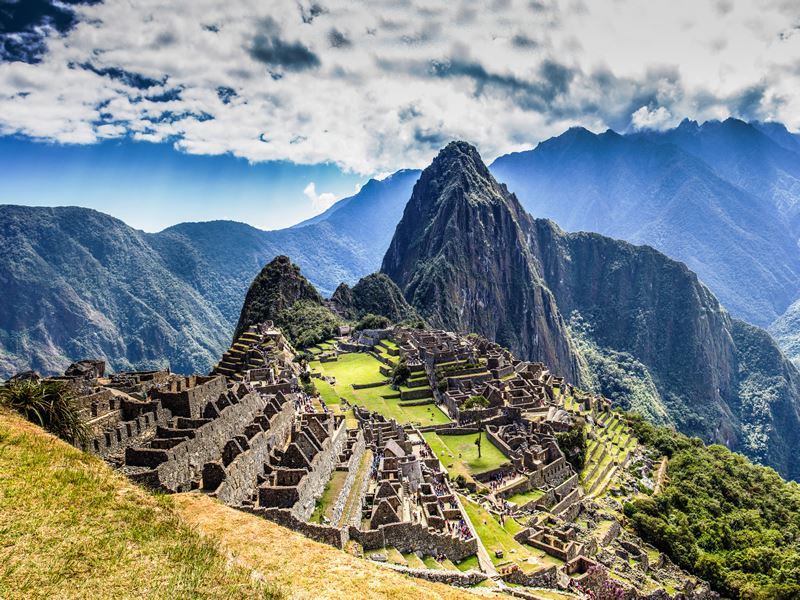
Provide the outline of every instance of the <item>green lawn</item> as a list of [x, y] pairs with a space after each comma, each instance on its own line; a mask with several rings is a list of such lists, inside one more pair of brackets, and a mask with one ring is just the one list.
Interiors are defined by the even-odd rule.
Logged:
[[314, 379], [314, 381], [316, 388], [319, 392], [322, 399], [328, 406], [340, 404], [340, 399], [334, 387], [322, 379]]
[[[448, 423], [451, 419], [435, 404], [416, 406], [402, 406], [399, 399], [383, 398], [387, 396], [399, 393], [388, 385], [355, 390], [351, 387], [353, 383], [362, 384], [382, 381], [386, 379], [379, 371], [381, 363], [371, 355], [364, 353], [352, 353], [350, 354], [341, 354], [338, 361], [323, 363], [315, 361], [310, 364], [311, 368], [322, 374], [336, 379], [336, 385], [327, 387], [338, 397], [344, 397], [352, 404], [356, 404], [395, 420], [402, 424], [417, 423], [423, 426]], [[318, 389], [327, 403], [325, 394], [330, 392], [317, 383]]]
[[222, 547], [187, 524], [176, 507], [176, 496], [149, 493], [97, 458], [60, 441], [16, 415], [0, 408], [0, 597], [14, 599], [79, 598], [285, 598], [289, 595], [267, 582], [277, 581], [276, 573], [261, 569], [265, 584], [253, 578], [253, 567], [233, 562]]
[[386, 379], [379, 371], [381, 363], [372, 356], [366, 353], [349, 353], [340, 355], [337, 361], [321, 363], [312, 363], [311, 367], [326, 375], [336, 378], [337, 387], [349, 386], [354, 383], [362, 384], [382, 381]]
[[461, 571], [468, 571], [472, 569], [480, 571], [479, 561], [476, 554], [466, 558], [460, 562], [455, 566]]
[[539, 499], [544, 495], [543, 491], [537, 489], [533, 489], [526, 492], [518, 494], [515, 494], [507, 499], [508, 501], [520, 506]]
[[472, 476], [492, 470], [501, 466], [509, 461], [491, 441], [487, 438], [485, 433], [481, 433], [481, 457], [478, 459], [478, 449], [475, 443], [477, 434], [457, 435], [439, 435], [434, 432], [425, 432], [423, 436], [447, 470], [453, 477], [462, 474], [466, 477]]
[[[495, 566], [496, 565], [512, 562], [518, 563], [523, 569], [532, 568], [543, 561], [544, 553], [529, 546], [523, 545], [516, 541], [510, 531], [506, 531], [493, 516], [481, 506], [462, 496], [461, 499], [468, 516]], [[498, 550], [502, 550], [504, 554], [503, 558], [497, 558], [494, 553]]]

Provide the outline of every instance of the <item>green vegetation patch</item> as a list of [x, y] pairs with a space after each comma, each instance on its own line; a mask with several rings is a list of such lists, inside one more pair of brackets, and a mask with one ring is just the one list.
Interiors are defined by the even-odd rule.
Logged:
[[719, 445], [705, 447], [699, 439], [687, 437], [668, 429], [655, 427], [638, 418], [631, 419], [637, 438], [670, 458], [668, 470], [669, 480], [663, 491], [653, 498], [643, 497], [625, 505], [625, 511], [634, 527], [642, 537], [667, 554], [678, 564], [710, 582], [717, 591], [732, 598], [763, 599], [787, 599], [800, 597], [800, 485], [783, 481], [774, 470], [757, 465]]
[[[454, 566], [461, 571], [480, 570], [479, 561], [476, 554], [466, 558]], [[447, 563], [454, 564], [447, 560], [441, 564], [447, 567]]]
[[544, 491], [537, 489], [533, 489], [526, 492], [512, 495], [507, 500], [517, 505], [517, 506], [521, 506], [533, 501], [536, 501], [544, 495]]
[[314, 379], [315, 386], [323, 401], [329, 406], [340, 404], [340, 399], [334, 387], [326, 381], [321, 379]]
[[302, 300], [297, 302], [290, 307], [279, 312], [277, 317], [276, 323], [289, 340], [296, 348], [301, 349], [316, 345], [329, 339], [338, 333], [338, 327], [342, 324], [341, 320], [326, 307], [309, 300]]
[[[462, 503], [473, 526], [495, 565], [506, 564], [510, 562], [516, 562], [524, 569], [529, 566], [533, 567], [540, 563], [543, 553], [529, 546], [522, 545], [514, 539], [513, 534], [503, 528], [493, 515], [478, 504], [462, 496]], [[503, 558], [499, 558], [494, 554], [500, 549], [503, 553]]]
[[333, 471], [333, 472], [321, 495], [316, 504], [315, 509], [308, 521], [319, 523], [323, 523], [323, 516], [330, 519], [331, 515], [330, 513], [341, 493], [348, 475], [347, 471]]
[[[407, 406], [400, 403], [399, 392], [388, 385], [361, 389], [353, 389], [352, 384], [362, 384], [379, 382], [386, 379], [380, 372], [381, 363], [372, 355], [365, 353], [348, 353], [339, 355], [339, 360], [331, 362], [311, 362], [310, 367], [323, 375], [335, 378], [336, 383], [332, 388], [338, 397], [346, 398], [349, 402], [379, 413], [389, 418], [393, 418], [402, 424], [417, 423], [423, 426], [449, 423], [450, 419], [437, 405]], [[324, 393], [321, 387], [320, 394]]]

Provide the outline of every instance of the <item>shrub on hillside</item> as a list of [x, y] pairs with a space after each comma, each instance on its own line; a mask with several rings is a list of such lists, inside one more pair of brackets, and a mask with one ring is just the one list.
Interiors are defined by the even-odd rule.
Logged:
[[290, 307], [281, 311], [276, 320], [276, 325], [280, 327], [284, 334], [297, 349], [304, 349], [315, 345], [331, 338], [338, 334], [338, 329], [341, 324], [341, 320], [326, 307], [307, 300], [300, 300]]
[[405, 360], [401, 360], [394, 368], [392, 374], [392, 383], [396, 385], [405, 385], [409, 378], [411, 373], [409, 368]]
[[572, 428], [565, 432], [560, 432], [556, 433], [556, 440], [567, 460], [578, 473], [584, 467], [587, 448], [587, 441], [585, 431], [585, 423], [581, 417]]
[[640, 440], [670, 457], [667, 486], [657, 496], [638, 498], [624, 507], [625, 513], [640, 536], [665, 552], [678, 564], [705, 579], [719, 592], [728, 597], [745, 599], [791, 599], [800, 597], [800, 488], [796, 482], [787, 483], [772, 469], [753, 464], [749, 460], [718, 445], [704, 446], [701, 441], [664, 428], [654, 427], [640, 418], [632, 418], [630, 422]]
[[389, 326], [391, 322], [387, 317], [373, 314], [367, 314], [361, 318], [356, 325], [355, 329], [358, 330], [383, 329]]
[[0, 387], [0, 403], [19, 413], [27, 419], [70, 443], [87, 444], [89, 436], [89, 431], [79, 412], [77, 403], [72, 393], [64, 382], [56, 381], [21, 380], [8, 383]]
[[474, 395], [467, 399], [464, 403], [462, 409], [467, 410], [485, 408], [489, 407], [489, 400], [482, 395]]

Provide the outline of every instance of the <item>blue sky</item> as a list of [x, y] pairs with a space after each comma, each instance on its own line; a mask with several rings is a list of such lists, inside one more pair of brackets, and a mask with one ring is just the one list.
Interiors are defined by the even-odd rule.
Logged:
[[250, 164], [245, 159], [228, 156], [192, 155], [177, 151], [171, 145], [124, 140], [106, 140], [92, 145], [60, 145], [7, 136], [0, 138], [0, 204], [17, 204], [51, 206], [74, 205], [93, 208], [121, 219], [131, 226], [153, 232], [183, 221], [227, 219], [245, 222], [263, 229], [276, 229], [292, 225], [321, 211], [303, 191], [314, 181], [317, 194], [333, 193], [337, 199], [351, 195], [364, 178], [344, 173], [334, 165], [300, 166], [287, 161]]
[[281, 228], [320, 212], [336, 199], [352, 194], [357, 183], [404, 168], [423, 168], [449, 140], [461, 139], [475, 144], [487, 162], [505, 153], [524, 150], [577, 124], [596, 132], [670, 128], [686, 117], [700, 121], [737, 117], [745, 120], [778, 121], [800, 130], [800, 4], [792, 0], [521, 0], [269, 0], [0, 0], [0, 201], [31, 204], [77, 204], [101, 209], [149, 231], [185, 220], [238, 219], [263, 228]]

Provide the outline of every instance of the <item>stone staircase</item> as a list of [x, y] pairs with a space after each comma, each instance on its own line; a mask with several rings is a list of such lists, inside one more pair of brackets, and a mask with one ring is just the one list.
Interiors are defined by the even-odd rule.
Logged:
[[212, 374], [219, 374], [235, 381], [241, 381], [246, 371], [253, 369], [263, 368], [266, 364], [265, 360], [257, 346], [262, 340], [255, 325], [243, 333], [222, 356], [219, 362], [212, 370]]

